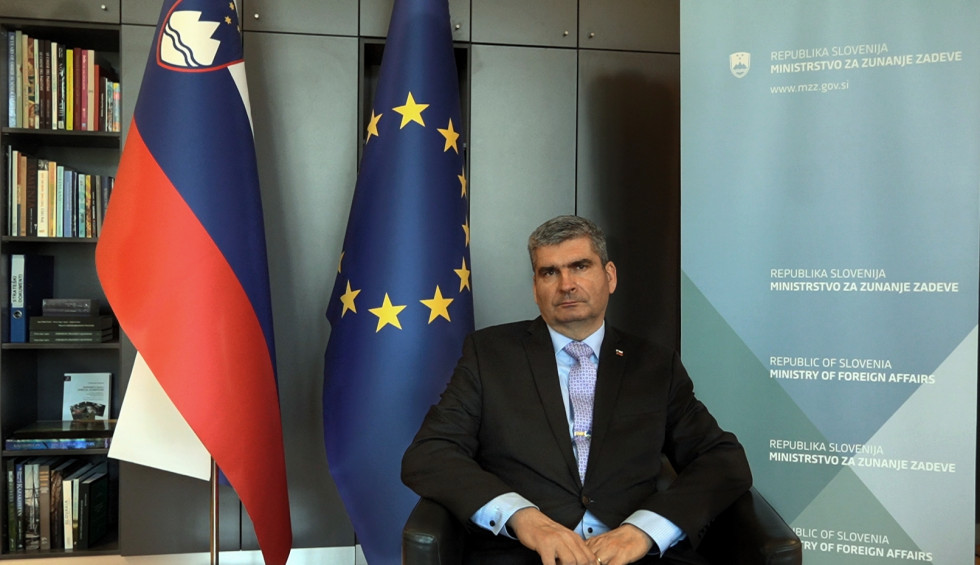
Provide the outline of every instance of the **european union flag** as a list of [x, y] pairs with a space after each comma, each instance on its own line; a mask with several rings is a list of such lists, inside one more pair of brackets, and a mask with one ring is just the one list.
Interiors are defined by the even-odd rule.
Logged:
[[399, 564], [401, 529], [418, 497], [400, 482], [400, 460], [430, 405], [437, 401], [459, 356], [465, 335], [474, 329], [469, 250], [468, 190], [464, 166], [458, 83], [447, 0], [395, 0], [394, 7], [337, 276], [327, 313], [332, 329], [325, 357], [324, 416], [325, 445], [329, 466], [370, 565]]

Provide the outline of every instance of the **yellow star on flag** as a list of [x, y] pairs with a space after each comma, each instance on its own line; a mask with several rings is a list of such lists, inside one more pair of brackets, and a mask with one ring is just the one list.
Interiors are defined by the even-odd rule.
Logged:
[[457, 154], [459, 153], [457, 143], [460, 134], [454, 130], [452, 121], [450, 118], [448, 126], [446, 129], [437, 128], [439, 133], [443, 135], [446, 141], [444, 148], [444, 152], [448, 151], [451, 147]]
[[467, 193], [467, 181], [465, 175], [465, 170], [457, 177], [460, 181], [461, 185], [461, 197], [466, 197]]
[[466, 223], [464, 223], [461, 227], [463, 228], [465, 235], [465, 246], [469, 247], [470, 241], [470, 228], [468, 222], [468, 218], [466, 218]]
[[451, 321], [448, 311], [449, 304], [453, 302], [453, 298], [444, 298], [438, 285], [437, 284], [434, 297], [431, 299], [420, 300], [420, 302], [430, 309], [430, 313], [428, 323], [432, 323], [437, 317], [442, 317], [449, 321]]
[[346, 284], [346, 292], [339, 297], [343, 305], [343, 309], [341, 315], [342, 318], [348, 310], [357, 313], [354, 301], [357, 296], [361, 291], [360, 289], [352, 291], [349, 280]]
[[337, 269], [338, 273], [341, 273], [342, 269], [342, 262], [344, 257], [345, 251], [342, 251], [340, 258], [338, 261], [338, 265]]
[[459, 290], [460, 292], [465, 288], [470, 288], [470, 271], [467, 269], [465, 257], [464, 256], [462, 263], [462, 267], [459, 269], [454, 269], [454, 271], [460, 278], [460, 286]]
[[412, 121], [416, 122], [424, 127], [425, 125], [421, 115], [422, 111], [428, 108], [429, 104], [420, 104], [416, 103], [411, 92], [409, 91], [405, 105], [393, 108], [394, 111], [402, 115], [402, 119], [400, 129], [404, 128], [408, 123]]
[[383, 114], [375, 114], [372, 108], [372, 114], [370, 122], [367, 127], [367, 136], [365, 140], [365, 145], [369, 141], [372, 136], [379, 136], [378, 123]]
[[379, 318], [378, 324], [376, 329], [376, 333], [389, 324], [402, 329], [397, 316], [407, 306], [403, 305], [396, 306], [391, 303], [388, 293], [386, 293], [381, 307], [368, 309], [370, 312]]

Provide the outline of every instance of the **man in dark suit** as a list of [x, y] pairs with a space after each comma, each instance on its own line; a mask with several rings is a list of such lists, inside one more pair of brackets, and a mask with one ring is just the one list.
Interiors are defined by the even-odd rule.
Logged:
[[[606, 306], [617, 285], [616, 267], [608, 258], [604, 235], [593, 222], [574, 216], [559, 216], [540, 226], [529, 238], [535, 300], [542, 315], [538, 319], [482, 329], [467, 337], [461, 358], [439, 403], [433, 406], [403, 460], [402, 479], [420, 495], [440, 502], [474, 531], [472, 563], [614, 565], [636, 562], [702, 563], [694, 550], [712, 519], [751, 486], [751, 474], [743, 450], [734, 435], [723, 430], [694, 395], [692, 383], [675, 352], [621, 332], [605, 324]], [[667, 489], [657, 488], [664, 455], [679, 474]]]

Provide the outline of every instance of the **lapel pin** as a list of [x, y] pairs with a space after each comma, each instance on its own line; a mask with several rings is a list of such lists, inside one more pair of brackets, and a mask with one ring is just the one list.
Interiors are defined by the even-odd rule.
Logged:
[[620, 349], [615, 349], [615, 354], [618, 356], [622, 357], [624, 354], [622, 350]]

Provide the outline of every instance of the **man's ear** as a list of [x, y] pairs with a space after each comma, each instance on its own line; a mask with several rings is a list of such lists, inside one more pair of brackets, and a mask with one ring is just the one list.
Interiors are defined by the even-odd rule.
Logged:
[[611, 294], [615, 291], [617, 284], [617, 275], [616, 268], [613, 262], [609, 261], [605, 266], [605, 270], [609, 286], [609, 293]]

